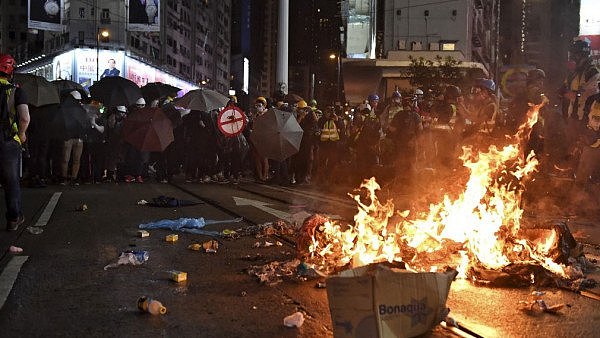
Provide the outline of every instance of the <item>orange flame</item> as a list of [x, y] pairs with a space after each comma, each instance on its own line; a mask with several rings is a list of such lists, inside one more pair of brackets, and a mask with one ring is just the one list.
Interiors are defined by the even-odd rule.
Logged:
[[[391, 200], [382, 205], [375, 194], [380, 187], [373, 177], [360, 186], [366, 190], [368, 203], [363, 203], [360, 196], [353, 196], [358, 206], [358, 212], [354, 217], [354, 224], [345, 227], [333, 222], [327, 222], [317, 231], [310, 249], [314, 263], [327, 272], [349, 265], [355, 267], [382, 261], [408, 261], [412, 264], [424, 259], [434, 261], [426, 267], [426, 270], [437, 269], [435, 254], [453, 242], [461, 246], [460, 255], [452, 262], [459, 271], [459, 277], [466, 278], [468, 267], [475, 264], [490, 269], [500, 269], [517, 260], [535, 261], [549, 270], [562, 276], [566, 276], [565, 267], [554, 262], [546, 256], [556, 241], [556, 233], [534, 246], [519, 237], [520, 222], [523, 211], [520, 206], [522, 191], [522, 181], [535, 171], [538, 163], [533, 153], [525, 155], [520, 143], [530, 132], [537, 119], [542, 104], [530, 108], [527, 119], [520, 127], [511, 144], [500, 149], [491, 145], [487, 152], [475, 153], [470, 147], [464, 147], [461, 159], [470, 172], [470, 177], [461, 194], [453, 201], [447, 194], [440, 203], [430, 205], [429, 210], [417, 213], [409, 219], [409, 211], [396, 212]], [[391, 216], [397, 216], [396, 221], [390, 222]]]

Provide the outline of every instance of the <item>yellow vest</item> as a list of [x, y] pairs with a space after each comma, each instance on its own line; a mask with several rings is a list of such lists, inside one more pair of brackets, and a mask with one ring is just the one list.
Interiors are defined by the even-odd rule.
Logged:
[[320, 140], [323, 141], [339, 141], [340, 138], [338, 130], [336, 125], [334, 121], [333, 120], [329, 120], [327, 121], [326, 121], [321, 131]]
[[8, 101], [8, 105], [9, 113], [8, 111], [10, 125], [14, 134], [13, 139], [21, 145], [21, 141], [18, 135], [18, 125], [16, 119], [15, 120], [16, 114], [16, 108], [14, 102], [14, 93], [16, 89], [9, 81], [0, 77], [0, 84], [7, 86], [10, 86], [6, 90], [6, 100]]

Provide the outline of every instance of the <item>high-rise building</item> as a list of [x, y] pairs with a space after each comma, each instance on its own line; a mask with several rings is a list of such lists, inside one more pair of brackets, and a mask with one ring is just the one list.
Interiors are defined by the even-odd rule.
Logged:
[[[64, 0], [63, 32], [45, 31], [43, 53], [49, 56], [23, 66], [24, 71], [36, 71], [51, 79], [58, 78], [69, 78], [84, 84], [95, 81], [108, 61], [115, 59], [120, 66], [121, 75], [130, 79], [141, 85], [148, 82], [162, 81], [169, 76], [175, 77], [192, 85], [210, 88], [226, 94], [230, 86], [229, 66], [230, 68], [231, 1], [187, 0], [163, 0], [159, 2], [160, 9], [158, 31], [133, 31], [128, 29], [127, 21], [128, 11], [127, 2], [120, 0]], [[102, 37], [101, 32], [108, 32], [108, 37]], [[62, 61], [57, 69], [57, 57]], [[65, 52], [74, 54], [64, 56]]]
[[40, 53], [43, 45], [43, 36], [36, 30], [27, 30], [27, 6], [23, 6], [24, 1], [18, 0], [4, 0], [0, 2], [0, 52], [10, 54], [19, 59], [28, 58]]
[[497, 0], [465, 0], [451, 1], [405, 0], [388, 1], [374, 0], [344, 0], [341, 5], [345, 32], [344, 45], [347, 56], [343, 61], [343, 74], [346, 97], [350, 102], [360, 102], [372, 91], [388, 97], [396, 88], [410, 88], [406, 72], [411, 57], [435, 60], [436, 56], [449, 57], [462, 62], [462, 66], [479, 68], [481, 76], [493, 76], [495, 69], [495, 45], [497, 37]]

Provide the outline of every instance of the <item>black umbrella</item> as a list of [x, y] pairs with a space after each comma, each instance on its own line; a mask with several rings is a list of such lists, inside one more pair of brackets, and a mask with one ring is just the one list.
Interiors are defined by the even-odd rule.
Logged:
[[302, 139], [303, 131], [292, 113], [282, 111], [277, 109], [271, 108], [264, 114], [255, 118], [253, 124], [253, 130], [250, 139], [260, 154], [267, 158], [282, 161], [291, 156], [299, 151], [300, 145]]
[[142, 94], [140, 88], [133, 82], [120, 76], [112, 76], [110, 77], [105, 77], [99, 81], [94, 83], [90, 88], [91, 97], [96, 100], [103, 103], [105, 107], [128, 106], [135, 104], [138, 99], [142, 98]]
[[219, 109], [226, 106], [229, 101], [229, 98], [222, 94], [212, 90], [208, 89], [196, 89], [188, 92], [181, 98], [173, 102], [175, 105], [184, 108], [208, 112], [212, 110]]
[[167, 96], [175, 97], [181, 89], [177, 87], [167, 84], [159, 82], [152, 82], [154, 83], [149, 83], [142, 87], [141, 88], [142, 94], [144, 98], [148, 103], [156, 99]]
[[51, 138], [60, 139], [68, 139], [77, 137], [81, 137], [82, 133], [87, 129], [90, 128], [90, 122], [86, 111], [79, 102], [71, 98], [68, 98], [59, 105], [55, 111], [50, 113], [48, 124], [49, 133]]
[[58, 89], [59, 92], [61, 96], [63, 96], [73, 91], [77, 91], [81, 94], [82, 98], [86, 98], [90, 96], [89, 95], [87, 91], [83, 88], [83, 86], [76, 82], [68, 80], [55, 80], [50, 82], [55, 85]]
[[26, 74], [16, 73], [14, 76], [14, 83], [18, 84], [24, 91], [27, 97], [29, 104], [38, 107], [50, 104], [60, 103], [59, 93], [56, 86], [42, 77], [31, 74]]

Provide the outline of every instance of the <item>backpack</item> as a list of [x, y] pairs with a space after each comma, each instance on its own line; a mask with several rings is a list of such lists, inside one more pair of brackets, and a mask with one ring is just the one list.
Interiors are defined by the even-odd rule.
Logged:
[[16, 87], [12, 85], [8, 84], [0, 84], [0, 130], [2, 138], [7, 141], [13, 138], [17, 133], [16, 129], [14, 125], [15, 121], [15, 112], [14, 108], [15, 98], [15, 91]]

